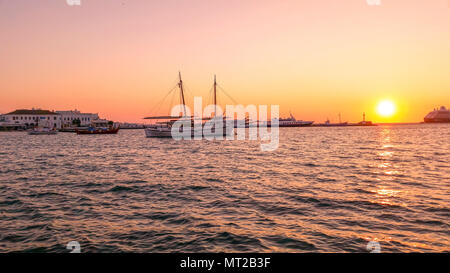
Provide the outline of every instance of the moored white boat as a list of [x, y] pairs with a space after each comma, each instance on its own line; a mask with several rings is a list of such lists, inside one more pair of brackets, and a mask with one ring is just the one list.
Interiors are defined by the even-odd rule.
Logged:
[[145, 128], [145, 131], [146, 137], [154, 137], [167, 138], [172, 137], [171, 130], [171, 124], [164, 124], [158, 123], [160, 124], [155, 124]]
[[[220, 115], [218, 117], [216, 111], [214, 111], [214, 117], [205, 119], [189, 116], [186, 115], [185, 100], [184, 95], [183, 82], [181, 78], [181, 73], [179, 73], [179, 81], [178, 86], [180, 90], [180, 103], [183, 107], [183, 116], [161, 116], [147, 117], [143, 119], [167, 120], [168, 121], [159, 122], [146, 126], [145, 131], [146, 137], [165, 138], [173, 137], [172, 130], [174, 124], [179, 121], [185, 123], [187, 122], [190, 126], [180, 126], [179, 132], [179, 136], [190, 136], [193, 138], [197, 136], [208, 137], [213, 137], [226, 136], [234, 133], [234, 127], [232, 121], [228, 127], [227, 126], [226, 118]], [[217, 85], [215, 77], [214, 80], [214, 105], [217, 105], [216, 96], [216, 87]], [[222, 130], [216, 129], [216, 124], [221, 124]], [[201, 125], [200, 125], [195, 123], [200, 121]], [[206, 123], [202, 121], [207, 120]]]
[[45, 128], [41, 128], [37, 127], [28, 132], [29, 135], [56, 135], [58, 133], [55, 129]]

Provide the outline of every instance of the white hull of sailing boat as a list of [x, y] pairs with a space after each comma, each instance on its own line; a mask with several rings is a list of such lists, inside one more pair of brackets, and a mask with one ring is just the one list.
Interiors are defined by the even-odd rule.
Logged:
[[[219, 131], [218, 129], [217, 133], [214, 129], [210, 132], [204, 131], [200, 129], [201, 132], [196, 131], [191, 129], [191, 136], [193, 137], [196, 135], [201, 135], [204, 137], [215, 137], [231, 135], [235, 132], [234, 131], [232, 127], [231, 129], [223, 128], [223, 131]], [[171, 129], [169, 128], [146, 128], [145, 131], [146, 137], [164, 138], [168, 138], [172, 137]]]
[[169, 128], [146, 128], [145, 131], [146, 137], [155, 137], [168, 138], [172, 138], [171, 131]]

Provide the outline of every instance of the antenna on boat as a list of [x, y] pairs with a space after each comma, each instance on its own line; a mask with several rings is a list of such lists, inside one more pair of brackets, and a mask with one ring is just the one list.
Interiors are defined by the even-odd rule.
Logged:
[[183, 116], [186, 116], [186, 109], [184, 93], [183, 87], [183, 83], [181, 77], [181, 73], [179, 70], [179, 82], [178, 84], [180, 89], [181, 103], [183, 106]]

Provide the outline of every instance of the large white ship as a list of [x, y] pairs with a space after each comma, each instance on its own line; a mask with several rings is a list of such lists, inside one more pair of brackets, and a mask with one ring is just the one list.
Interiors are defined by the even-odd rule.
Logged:
[[438, 109], [435, 109], [431, 112], [426, 115], [424, 119], [424, 122], [427, 123], [450, 123], [450, 109], [448, 109], [444, 106], [442, 106]]
[[313, 121], [309, 121], [297, 120], [290, 112], [290, 117], [288, 118], [281, 118], [278, 120], [279, 126], [280, 127], [303, 127], [310, 126], [315, 122]]

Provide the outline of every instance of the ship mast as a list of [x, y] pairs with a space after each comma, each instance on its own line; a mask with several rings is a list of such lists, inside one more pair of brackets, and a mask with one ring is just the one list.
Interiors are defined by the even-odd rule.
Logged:
[[178, 83], [180, 90], [180, 95], [181, 103], [183, 106], [183, 116], [186, 116], [186, 109], [184, 93], [183, 87], [183, 83], [181, 77], [181, 72], [179, 72], [179, 83]]
[[216, 75], [214, 75], [214, 115], [216, 118], [217, 113], [216, 115], [217, 102], [216, 89], [217, 84], [216, 81]]

